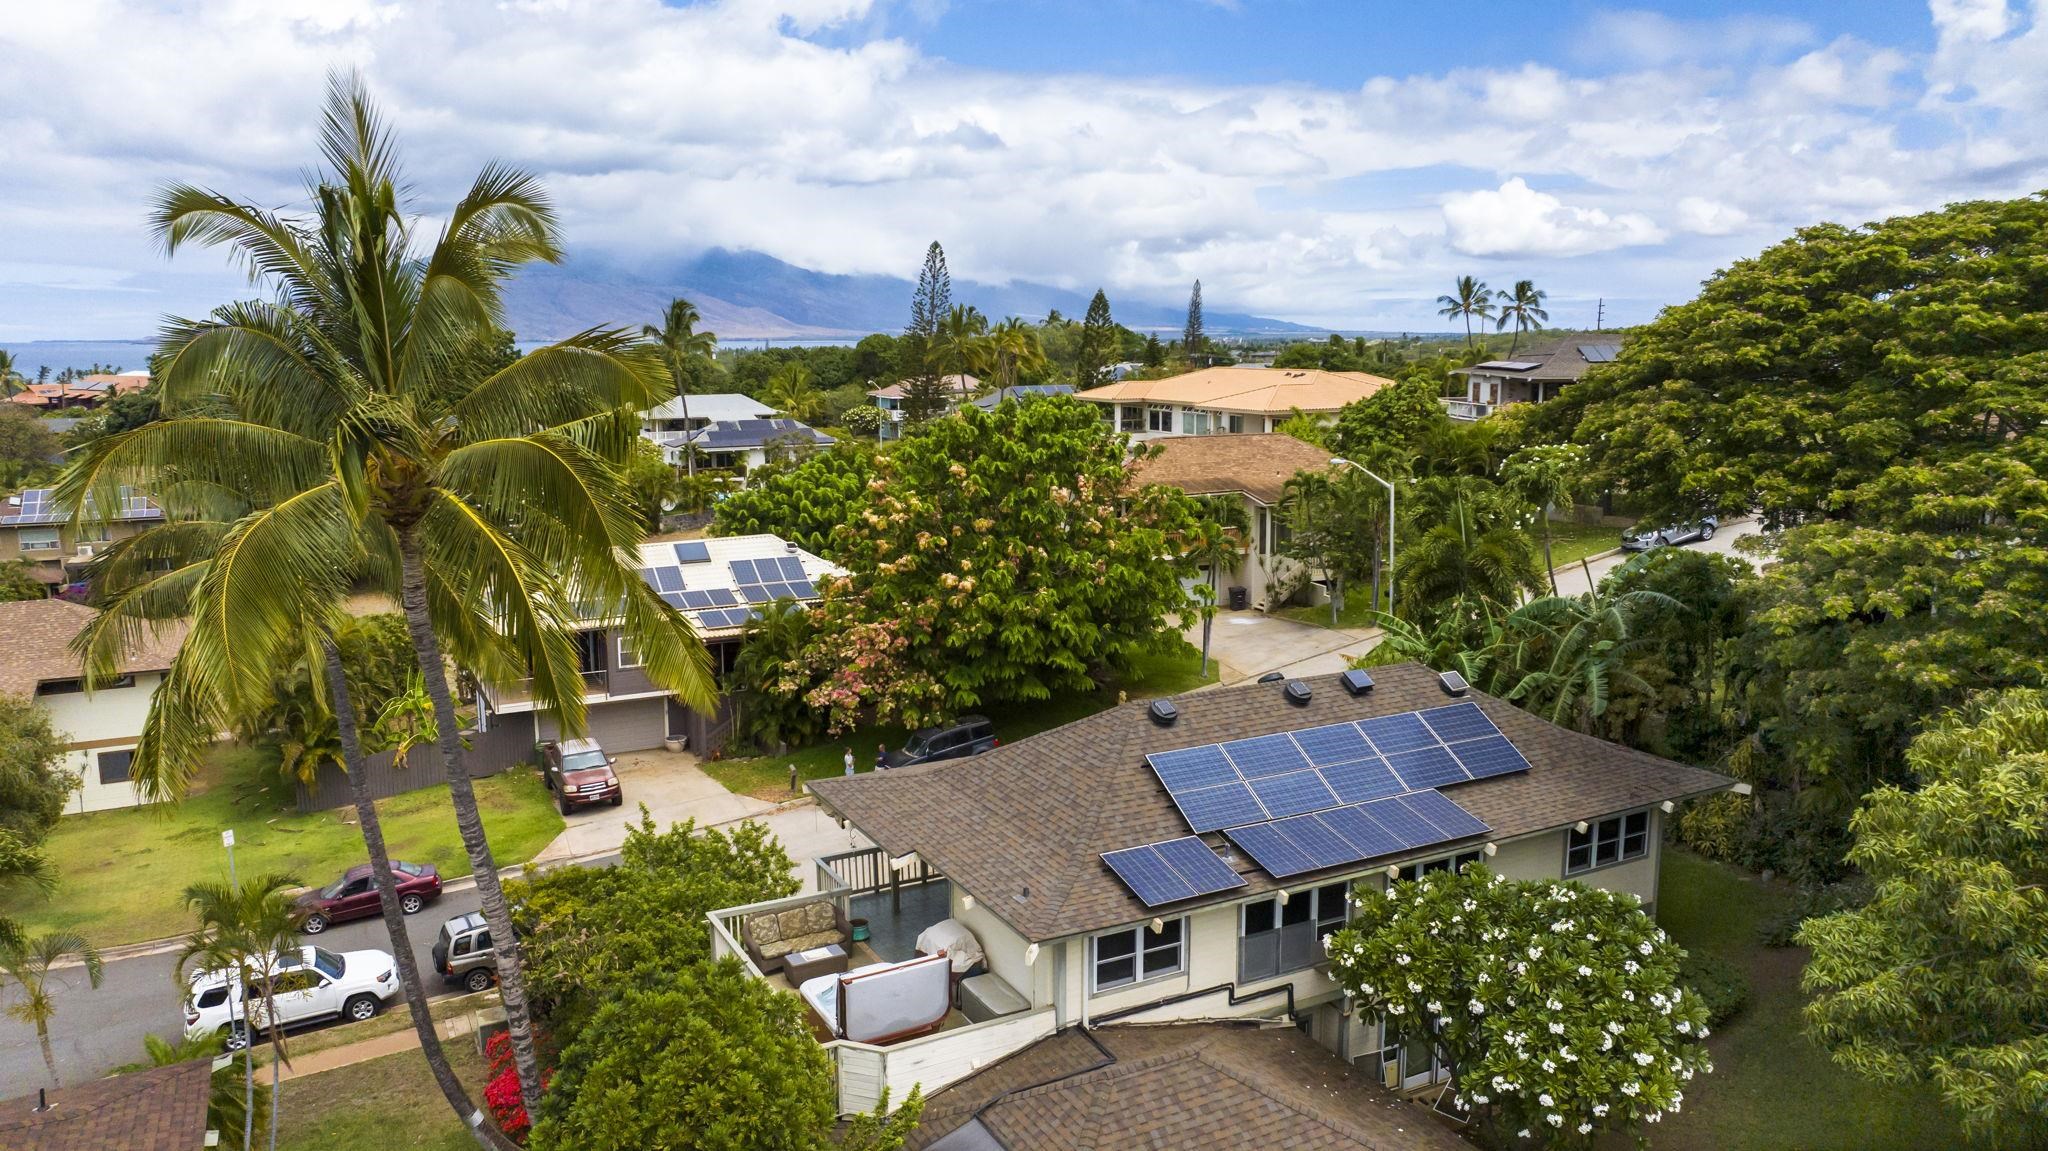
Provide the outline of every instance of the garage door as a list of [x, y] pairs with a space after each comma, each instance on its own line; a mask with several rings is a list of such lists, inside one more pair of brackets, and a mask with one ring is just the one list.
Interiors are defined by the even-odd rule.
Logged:
[[[666, 703], [664, 697], [592, 705], [587, 712], [588, 735], [599, 742], [607, 752], [616, 753], [659, 748], [667, 734]], [[551, 716], [542, 715], [540, 725], [543, 739], [555, 739], [558, 728]]]

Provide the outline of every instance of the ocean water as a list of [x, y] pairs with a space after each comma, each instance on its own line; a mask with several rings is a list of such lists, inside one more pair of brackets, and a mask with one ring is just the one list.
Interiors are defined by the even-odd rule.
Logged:
[[0, 348], [14, 355], [16, 371], [34, 381], [40, 368], [47, 366], [52, 377], [66, 368], [85, 369], [94, 364], [112, 365], [118, 370], [141, 370], [147, 368], [147, 358], [155, 346], [154, 340], [131, 340], [127, 341], [62, 341], [0, 342]]

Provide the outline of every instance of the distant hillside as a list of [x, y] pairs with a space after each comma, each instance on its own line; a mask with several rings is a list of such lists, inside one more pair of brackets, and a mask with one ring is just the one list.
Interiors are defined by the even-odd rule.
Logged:
[[[900, 330], [907, 318], [914, 283], [897, 277], [835, 275], [797, 267], [761, 253], [716, 249], [656, 272], [627, 273], [592, 261], [522, 269], [505, 293], [509, 326], [524, 340], [555, 339], [594, 325], [655, 323], [670, 297], [690, 298], [705, 318], [704, 326], [729, 339], [844, 337]], [[1076, 318], [1086, 312], [1087, 296], [1039, 284], [984, 285], [955, 279], [954, 301], [973, 304], [992, 317], [1019, 315], [1038, 319], [1054, 308]], [[1184, 318], [1184, 307], [1111, 299], [1113, 315], [1127, 327], [1178, 330]], [[1299, 333], [1319, 330], [1276, 319], [1207, 309], [1204, 320], [1210, 333]]]

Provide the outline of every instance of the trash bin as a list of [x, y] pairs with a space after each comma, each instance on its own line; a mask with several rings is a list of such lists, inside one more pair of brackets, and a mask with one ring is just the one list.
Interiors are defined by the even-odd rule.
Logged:
[[869, 921], [865, 918], [856, 917], [849, 920], [850, 933], [852, 941], [857, 943], [869, 941], [870, 931]]
[[1229, 589], [1228, 602], [1230, 610], [1239, 611], [1246, 610], [1248, 606], [1248, 589], [1242, 586], [1234, 586]]

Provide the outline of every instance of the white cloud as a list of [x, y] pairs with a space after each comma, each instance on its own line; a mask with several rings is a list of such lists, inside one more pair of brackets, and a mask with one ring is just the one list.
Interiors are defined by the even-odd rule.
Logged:
[[1727, 235], [1742, 229], [1749, 221], [1747, 214], [1740, 209], [1724, 203], [1702, 197], [1688, 196], [1678, 201], [1676, 224], [1682, 231], [1711, 236]]
[[1666, 233], [1647, 217], [1637, 213], [1610, 214], [1604, 210], [1567, 205], [1557, 197], [1533, 189], [1518, 175], [1494, 190], [1455, 194], [1446, 200], [1442, 209], [1453, 249], [1473, 256], [1573, 256], [1662, 241]]
[[1944, 39], [1994, 40], [2003, 35], [2012, 27], [2015, 19], [2004, 0], [1929, 0], [1932, 19], [1938, 35]]

